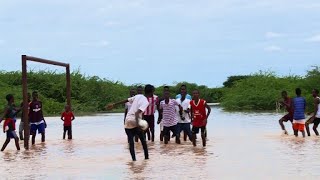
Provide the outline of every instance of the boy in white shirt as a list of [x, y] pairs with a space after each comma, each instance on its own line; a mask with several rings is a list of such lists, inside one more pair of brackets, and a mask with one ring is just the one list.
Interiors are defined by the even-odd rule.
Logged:
[[149, 159], [148, 149], [143, 130], [140, 128], [139, 123], [139, 119], [141, 119], [143, 113], [149, 105], [149, 103], [146, 97], [147, 96], [151, 94], [153, 90], [153, 86], [151, 85], [146, 85], [145, 88], [145, 95], [143, 95], [139, 94], [135, 96], [130, 98], [113, 104], [109, 104], [106, 109], [112, 109], [115, 105], [127, 103], [125, 102], [132, 102], [131, 108], [130, 109], [127, 114], [125, 121], [125, 130], [128, 137], [130, 153], [133, 161], [137, 161], [136, 160], [134, 145], [134, 138], [136, 134], [139, 138], [142, 144], [144, 151], [145, 159]]

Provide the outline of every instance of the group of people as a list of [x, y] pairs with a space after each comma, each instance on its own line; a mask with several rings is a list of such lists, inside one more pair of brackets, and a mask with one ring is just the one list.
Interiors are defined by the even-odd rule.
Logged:
[[296, 97], [292, 98], [289, 97], [287, 92], [285, 91], [282, 92], [282, 96], [283, 100], [280, 101], [281, 106], [285, 108], [286, 109], [288, 113], [278, 121], [284, 134], [288, 134], [287, 130], [285, 129], [284, 122], [286, 122], [290, 121], [292, 124], [293, 129], [295, 137], [296, 136], [298, 136], [298, 132], [301, 132], [303, 137], [305, 137], [305, 129], [309, 137], [311, 134], [309, 129], [309, 125], [313, 123], [313, 130], [316, 135], [319, 136], [319, 133], [317, 129], [320, 122], [320, 103], [319, 90], [317, 89], [313, 89], [312, 91], [312, 95], [314, 99], [314, 108], [313, 112], [306, 113], [312, 116], [306, 121], [306, 115], [305, 117], [306, 111], [306, 106], [307, 106], [305, 98], [301, 96], [301, 90], [302, 89], [298, 88], [294, 91], [296, 92]]
[[[20, 140], [24, 140], [24, 129], [25, 123], [22, 117], [19, 126], [19, 138], [16, 132], [16, 122], [18, 113], [23, 109], [23, 103], [21, 103], [20, 107], [16, 106], [14, 101], [14, 97], [11, 93], [6, 96], [7, 103], [2, 118], [0, 118], [0, 123], [4, 120], [3, 127], [3, 132], [6, 133], [6, 139], [0, 151], [4, 151], [11, 139], [14, 139], [17, 150], [20, 150], [19, 141], [20, 136]], [[32, 93], [32, 101], [30, 93], [28, 93], [28, 117], [32, 144], [33, 146], [35, 143], [36, 133], [41, 134], [41, 142], [45, 142], [45, 129], [47, 128], [47, 124], [44, 118], [42, 109], [43, 109], [42, 103], [39, 99], [37, 90]], [[72, 139], [72, 127], [71, 123], [75, 118], [68, 105], [65, 105], [65, 111], [61, 114], [61, 119], [64, 123], [63, 139], [65, 139], [66, 132], [68, 132], [68, 139]], [[23, 118], [23, 112], [22, 115]]]
[[[202, 146], [206, 146], [207, 131], [206, 127], [208, 118], [210, 114], [211, 109], [204, 99], [200, 99], [200, 92], [194, 89], [192, 97], [188, 94], [186, 85], [181, 85], [179, 94], [175, 98], [171, 98], [170, 90], [168, 86], [163, 87], [163, 96], [159, 97], [154, 94], [155, 88], [149, 84], [145, 86], [143, 95], [143, 88], [140, 86], [135, 89], [131, 89], [129, 98], [119, 102], [107, 105], [107, 109], [111, 109], [120, 104], [125, 104], [125, 111], [124, 126], [128, 139], [130, 153], [133, 161], [136, 161], [134, 146], [134, 142], [140, 140], [144, 149], [145, 159], [149, 158], [148, 150], [146, 141], [146, 137], [153, 142], [155, 137], [155, 113], [157, 110], [159, 114], [157, 124], [160, 124], [160, 141], [164, 141], [164, 144], [168, 144], [170, 138], [174, 137], [177, 144], [181, 144], [180, 135], [183, 130], [185, 135], [184, 140], [188, 137], [195, 147], [196, 143], [197, 135], [201, 129]], [[139, 125], [140, 118], [148, 122], [148, 128], [144, 131]], [[171, 137], [170, 132], [174, 135]]]

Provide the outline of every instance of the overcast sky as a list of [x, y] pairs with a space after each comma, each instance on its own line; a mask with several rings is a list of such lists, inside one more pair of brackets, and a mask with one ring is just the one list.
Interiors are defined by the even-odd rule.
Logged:
[[[72, 0], [0, 0], [0, 70], [21, 70], [21, 64], [20, 56], [24, 54], [62, 61], [70, 63], [73, 69], [78, 69], [86, 75], [95, 75], [113, 80], [118, 80], [127, 84], [140, 83], [149, 83], [157, 85], [168, 84], [178, 81], [188, 81], [206, 85], [212, 87], [221, 86], [229, 75], [248, 74], [263, 70], [272, 70], [281, 75], [295, 74], [302, 75], [313, 65], [320, 64], [320, 0], [312, 0], [191, 0]], [[42, 68], [55, 69], [51, 67], [30, 63], [28, 68], [37, 70]]]

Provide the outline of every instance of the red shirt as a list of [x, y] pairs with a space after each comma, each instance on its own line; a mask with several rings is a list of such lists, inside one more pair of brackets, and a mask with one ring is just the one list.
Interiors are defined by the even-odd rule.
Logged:
[[62, 117], [64, 120], [64, 126], [71, 126], [72, 124], [72, 119], [74, 116], [72, 112], [70, 111], [68, 112], [64, 112], [62, 113]]
[[193, 100], [190, 102], [191, 110], [192, 108], [193, 120], [193, 126], [197, 127], [201, 127], [206, 126], [206, 125], [205, 119], [207, 118], [206, 107], [206, 101], [202, 99], [199, 99], [198, 104]]

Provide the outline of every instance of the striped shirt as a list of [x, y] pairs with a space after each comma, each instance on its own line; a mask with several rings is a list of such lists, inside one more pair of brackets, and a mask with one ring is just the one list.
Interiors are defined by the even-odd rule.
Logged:
[[301, 97], [296, 97], [293, 99], [294, 113], [294, 120], [301, 120], [305, 119], [305, 114], [306, 102], [305, 98]]
[[176, 125], [177, 125], [178, 121], [176, 114], [176, 106], [178, 106], [179, 105], [176, 100], [172, 99], [170, 99], [168, 104], [165, 103], [165, 100], [164, 100], [160, 102], [160, 107], [163, 111], [163, 113], [162, 122], [164, 127], [170, 127]]
[[149, 105], [145, 112], [144, 111], [144, 115], [151, 116], [149, 115], [154, 115], [154, 114], [156, 110], [156, 105], [158, 104], [158, 100], [159, 100], [158, 96], [154, 95], [152, 96], [154, 97], [147, 97], [149, 104]]

